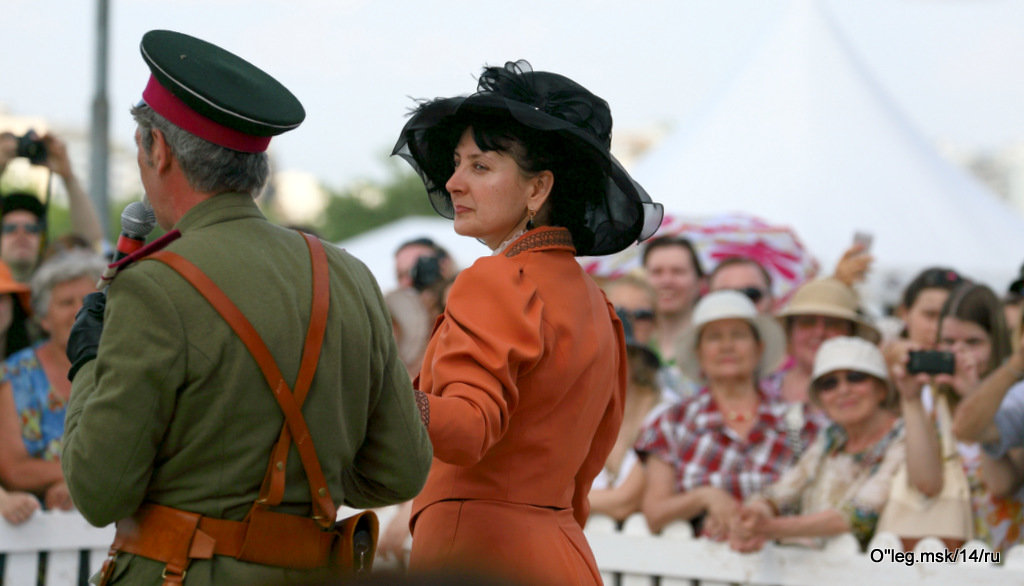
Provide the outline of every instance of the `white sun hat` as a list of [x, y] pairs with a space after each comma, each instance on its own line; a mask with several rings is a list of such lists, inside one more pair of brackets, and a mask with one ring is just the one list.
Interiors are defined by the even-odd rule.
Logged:
[[760, 314], [749, 298], [739, 292], [731, 290], [720, 290], [712, 292], [701, 298], [694, 308], [691, 324], [680, 334], [677, 345], [677, 363], [682, 371], [693, 380], [704, 381], [696, 350], [700, 333], [704, 326], [712, 322], [727, 319], [742, 319], [751, 324], [764, 347], [754, 376], [765, 376], [778, 365], [785, 352], [785, 336], [781, 327], [773, 317]]

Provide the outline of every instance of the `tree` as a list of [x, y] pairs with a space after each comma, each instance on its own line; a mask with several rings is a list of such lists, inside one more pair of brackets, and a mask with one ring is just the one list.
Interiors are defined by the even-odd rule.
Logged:
[[335, 242], [349, 238], [407, 216], [422, 215], [431, 216], [435, 215], [420, 178], [411, 171], [403, 171], [396, 163], [388, 165], [392, 168], [391, 176], [382, 184], [366, 182], [351, 186], [340, 192], [329, 191], [330, 199], [326, 209], [322, 225], [317, 227], [323, 239]]

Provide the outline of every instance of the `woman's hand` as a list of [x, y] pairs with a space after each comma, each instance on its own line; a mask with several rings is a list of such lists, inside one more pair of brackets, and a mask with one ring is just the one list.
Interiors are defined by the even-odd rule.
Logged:
[[857, 283], [864, 280], [869, 270], [874, 259], [862, 243], [856, 243], [849, 247], [844, 253], [838, 262], [833, 275], [836, 279], [851, 287]]
[[412, 503], [408, 501], [398, 505], [394, 515], [380, 533], [377, 546], [377, 554], [382, 561], [392, 562], [401, 567], [405, 567], [406, 557], [405, 543], [410, 537], [409, 523]]
[[958, 348], [953, 351], [955, 359], [955, 369], [953, 374], [938, 374], [933, 379], [936, 384], [946, 384], [953, 388], [958, 395], [962, 397], [972, 392], [977, 386], [980, 380], [979, 373], [981, 366], [977, 362], [974, 356], [965, 348]]
[[703, 534], [710, 539], [717, 541], [723, 541], [728, 538], [730, 525], [733, 516], [738, 509], [740, 504], [732, 495], [721, 489], [709, 486], [704, 488], [705, 492], [705, 516], [703, 528]]
[[37, 498], [29, 493], [21, 492], [8, 492], [0, 490], [0, 515], [10, 523], [15, 525], [20, 524], [26, 521], [40, 508], [40, 504]]
[[923, 386], [931, 382], [931, 377], [923, 373], [911, 374], [906, 371], [910, 352], [920, 348], [915, 343], [904, 340], [899, 340], [893, 342], [886, 347], [885, 354], [889, 367], [893, 383], [899, 394], [901, 402], [920, 402]]
[[47, 509], [52, 510], [58, 509], [63, 510], [72, 510], [74, 507], [66, 482], [60, 481], [49, 486], [46, 490], [44, 496], [44, 501]]
[[746, 504], [740, 507], [733, 516], [730, 525], [729, 540], [730, 546], [733, 550], [743, 553], [759, 551], [767, 540], [766, 526], [773, 515], [771, 511], [760, 502]]

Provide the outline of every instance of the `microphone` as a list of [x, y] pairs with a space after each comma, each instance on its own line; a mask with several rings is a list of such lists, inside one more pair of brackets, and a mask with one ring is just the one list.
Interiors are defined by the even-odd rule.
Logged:
[[156, 223], [155, 214], [149, 205], [140, 201], [135, 201], [127, 205], [122, 213], [121, 218], [122, 231], [117, 241], [115, 254], [112, 263], [107, 266], [96, 286], [99, 291], [105, 289], [118, 270], [118, 262], [144, 246], [146, 237], [153, 229]]
[[122, 230], [117, 241], [115, 254], [113, 259], [115, 263], [141, 248], [145, 243], [146, 236], [154, 229], [156, 222], [155, 214], [150, 206], [140, 201], [134, 201], [126, 206], [121, 215], [121, 226]]

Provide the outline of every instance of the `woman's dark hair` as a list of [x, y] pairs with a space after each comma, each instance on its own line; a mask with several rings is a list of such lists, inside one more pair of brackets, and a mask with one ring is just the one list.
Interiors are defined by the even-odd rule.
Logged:
[[941, 341], [943, 318], [950, 317], [976, 324], [988, 334], [992, 348], [985, 374], [999, 366], [1012, 352], [1010, 337], [1001, 303], [995, 293], [985, 285], [969, 282], [965, 282], [952, 290], [940, 312], [938, 341]]
[[[442, 130], [445, 145], [450, 145], [449, 152], [453, 152], [465, 128], [471, 127], [474, 140], [481, 150], [501, 152], [512, 157], [525, 174], [534, 174], [547, 170], [553, 174], [554, 181], [546, 204], [550, 210], [548, 218], [549, 224], [569, 228], [575, 247], [588, 250], [593, 244], [593, 234], [585, 226], [584, 219], [588, 202], [600, 197], [606, 189], [604, 176], [595, 157], [583, 156], [582, 150], [590, 147], [558, 136], [554, 133], [534, 130], [516, 121], [508, 115], [488, 115], [474, 113], [469, 116], [457, 116]], [[450, 169], [448, 175], [455, 169]]]
[[932, 267], [924, 270], [915, 277], [904, 289], [901, 302], [903, 308], [908, 311], [913, 305], [923, 290], [936, 288], [951, 291], [966, 280], [953, 269], [942, 267]]
[[706, 275], [692, 242], [685, 237], [670, 235], [653, 238], [646, 244], [642, 253], [642, 265], [646, 266], [650, 254], [655, 250], [661, 248], [676, 246], [684, 248], [690, 255], [691, 261], [698, 278], [702, 278]]
[[12, 295], [12, 320], [6, 334], [6, 343], [4, 349], [4, 358], [16, 352], [31, 345], [31, 339], [29, 329], [30, 320], [27, 312], [16, 296]]

